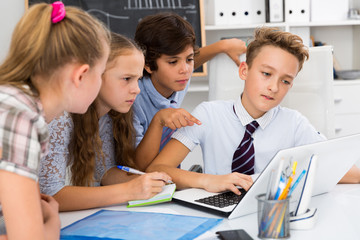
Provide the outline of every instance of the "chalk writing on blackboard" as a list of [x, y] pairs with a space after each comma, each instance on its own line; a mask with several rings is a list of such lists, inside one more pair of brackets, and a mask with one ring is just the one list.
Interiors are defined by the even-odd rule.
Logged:
[[[205, 36], [203, 27], [202, 4], [202, 0], [63, 0], [62, 2], [66, 5], [70, 5], [79, 7], [85, 10], [105, 23], [110, 30], [124, 35], [131, 38], [134, 38], [136, 27], [138, 23], [143, 17], [161, 12], [175, 12], [181, 16], [193, 26], [196, 36], [196, 44], [201, 47], [205, 45]], [[205, 66], [203, 66], [194, 71], [199, 75], [206, 74]], [[51, 3], [51, 0], [29, 0], [29, 5], [39, 2], [44, 2]]]

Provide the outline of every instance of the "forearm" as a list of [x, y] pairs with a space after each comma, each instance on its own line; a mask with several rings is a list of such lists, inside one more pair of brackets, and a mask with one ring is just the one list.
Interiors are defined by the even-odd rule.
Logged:
[[194, 63], [194, 69], [196, 69], [214, 57], [218, 54], [225, 51], [224, 50], [221, 45], [220, 41], [219, 41], [210, 45], [203, 47], [199, 49], [199, 54], [195, 56]]
[[103, 186], [116, 184], [123, 183], [127, 182], [137, 177], [137, 175], [129, 174], [121, 170], [116, 167], [112, 167], [114, 168], [110, 168], [104, 175], [101, 181], [101, 185], [103, 185]]
[[353, 184], [360, 183], [360, 170], [355, 164], [345, 175], [339, 182], [339, 183], [348, 184]]
[[153, 171], [163, 172], [167, 173], [172, 179], [173, 182], [176, 183], [177, 189], [194, 188], [204, 188], [204, 183], [203, 179], [205, 178], [205, 174], [198, 173], [194, 172], [192, 172], [174, 167], [158, 164], [151, 164], [147, 170], [145, 171], [150, 172], [155, 172]]
[[110, 205], [123, 203], [128, 201], [132, 199], [131, 195], [131, 191], [127, 187], [127, 183], [122, 183], [124, 184], [119, 184], [107, 186], [93, 187], [66, 186], [53, 196], [58, 202], [60, 211], [66, 211], [81, 210], [86, 209], [106, 206]]
[[44, 223], [45, 239], [48, 240], [57, 240], [60, 238], [60, 234], [59, 230], [61, 226], [59, 218], [51, 217], [53, 218], [47, 219], [49, 220]]
[[163, 128], [162, 124], [158, 118], [157, 119], [157, 115], [155, 115], [150, 124], [143, 138], [136, 149], [136, 153], [135, 162], [139, 169], [140, 170], [144, 171], [158, 154], [159, 152]]

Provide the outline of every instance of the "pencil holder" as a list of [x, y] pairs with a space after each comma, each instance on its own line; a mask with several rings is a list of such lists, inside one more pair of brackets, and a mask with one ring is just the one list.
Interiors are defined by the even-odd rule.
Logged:
[[268, 200], [265, 196], [265, 194], [261, 194], [256, 197], [258, 204], [258, 237], [262, 239], [285, 239], [290, 237], [289, 210], [289, 198], [282, 200]]

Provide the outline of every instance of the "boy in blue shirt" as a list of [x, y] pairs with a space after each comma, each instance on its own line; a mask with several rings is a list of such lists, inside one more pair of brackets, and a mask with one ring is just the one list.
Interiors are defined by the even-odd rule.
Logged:
[[[223, 101], [203, 102], [191, 113], [202, 122], [202, 124], [180, 129], [172, 135], [172, 138], [150, 165], [146, 171], [163, 171], [169, 174], [177, 185], [178, 189], [191, 187], [204, 189], [211, 192], [219, 192], [227, 190], [240, 194], [236, 186], [240, 186], [247, 190], [252, 184], [252, 178], [244, 172], [237, 172], [238, 167], [234, 168], [233, 159], [235, 151], [243, 138], [247, 125], [251, 123], [254, 131], [250, 139], [252, 143], [255, 154], [248, 157], [254, 162], [250, 172], [260, 173], [279, 150], [325, 140], [325, 137], [318, 133], [305, 117], [297, 111], [278, 106], [290, 89], [296, 76], [301, 69], [304, 61], [309, 57], [308, 51], [303, 44], [301, 38], [288, 32], [284, 32], [277, 29], [264, 27], [256, 30], [254, 40], [248, 45], [246, 62], [241, 63], [239, 69], [239, 77], [246, 82], [243, 92], [237, 101]], [[204, 174], [191, 172], [176, 168], [184, 159], [189, 152], [198, 144], [201, 145], [204, 161]], [[249, 148], [242, 153], [247, 154]], [[245, 162], [237, 165], [245, 165]]]
[[[135, 40], [144, 51], [145, 57], [145, 64], [144, 77], [139, 80], [140, 93], [137, 97], [133, 106], [134, 114], [134, 126], [136, 133], [137, 158], [142, 160], [138, 167], [142, 170], [144, 170], [169, 140], [174, 130], [183, 127], [201, 123], [189, 113], [185, 110], [179, 108], [185, 96], [189, 86], [192, 73], [194, 69], [213, 57], [218, 53], [223, 52], [227, 53], [238, 64], [240, 64], [238, 56], [245, 52], [246, 47], [244, 42], [238, 39], [225, 39], [200, 49], [195, 45], [195, 34], [191, 24], [175, 13], [161, 13], [148, 16], [141, 20], [137, 27], [135, 35]], [[159, 115], [163, 119], [167, 120], [161, 121]], [[152, 131], [150, 132], [145, 135], [146, 131]]]

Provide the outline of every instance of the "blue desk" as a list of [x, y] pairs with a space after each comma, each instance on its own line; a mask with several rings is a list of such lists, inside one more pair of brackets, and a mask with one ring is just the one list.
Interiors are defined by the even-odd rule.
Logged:
[[[291, 239], [345, 239], [349, 240], [354, 239], [360, 239], [360, 184], [350, 185], [338, 185], [329, 193], [318, 196], [312, 198], [311, 207], [318, 208], [318, 219], [314, 228], [310, 230], [291, 230]], [[257, 239], [257, 214], [256, 213], [230, 220], [225, 219], [222, 223], [196, 239], [203, 240], [217, 239], [215, 233], [216, 231], [221, 230], [236, 229], [240, 228], [244, 229], [255, 239]], [[204, 217], [217, 217], [219, 216], [188, 208], [171, 202], [151, 206], [134, 208], [130, 209], [131, 211], [154, 212], [160, 212], [174, 214], [188, 215]], [[90, 210], [68, 212], [60, 213], [62, 227], [66, 226], [99, 210], [100, 209], [92, 209]], [[103, 208], [103, 209], [129, 211], [125, 204]]]

